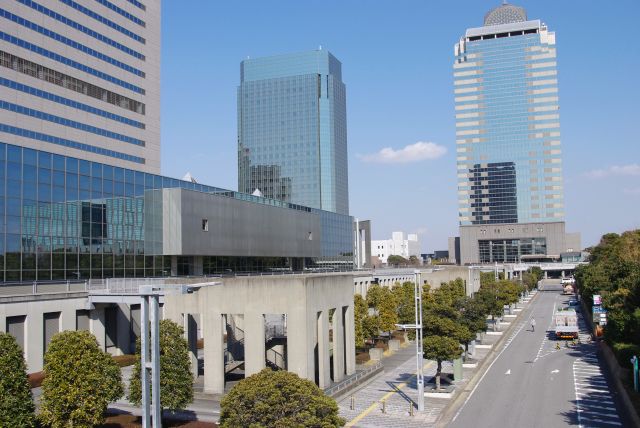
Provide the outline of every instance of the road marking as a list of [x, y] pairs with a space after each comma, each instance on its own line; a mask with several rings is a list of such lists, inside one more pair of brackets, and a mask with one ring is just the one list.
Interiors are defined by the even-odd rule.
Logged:
[[552, 374], [559, 373], [559, 370], [557, 369], [551, 371]]
[[579, 426], [582, 427], [583, 421], [588, 425], [601, 424], [605, 425], [622, 426], [611, 396], [610, 390], [606, 381], [602, 376], [598, 359], [590, 356], [576, 359], [573, 363], [574, 388], [576, 400], [576, 411], [578, 418]]
[[505, 372], [505, 375], [510, 375], [511, 374], [511, 370], [510, 369], [506, 371], [508, 372]]
[[[452, 423], [455, 421], [462, 411], [479, 386], [486, 375], [505, 350], [507, 349], [512, 342], [510, 339], [494, 359], [489, 366], [482, 375], [470, 393], [465, 400], [460, 408], [450, 422]], [[526, 323], [523, 321], [516, 331], [514, 333], [512, 336], [513, 339], [523, 329]]]
[[[373, 410], [379, 406], [381, 401], [385, 401], [394, 394], [398, 392], [403, 388], [417, 376], [414, 374], [406, 381], [394, 387], [394, 390], [389, 392], [383, 396], [380, 400], [376, 401], [350, 421], [344, 427], [353, 427], [358, 422], [369, 414]], [[427, 368], [435, 362], [430, 361], [423, 366], [423, 370]]]

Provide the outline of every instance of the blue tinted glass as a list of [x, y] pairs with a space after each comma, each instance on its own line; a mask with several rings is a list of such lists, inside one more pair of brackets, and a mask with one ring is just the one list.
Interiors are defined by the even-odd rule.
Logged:
[[57, 186], [64, 186], [65, 184], [65, 173], [61, 171], [54, 171], [53, 174], [53, 184]]
[[6, 196], [11, 197], [15, 197], [20, 198], [21, 196], [21, 181], [11, 180], [7, 180], [6, 192]]
[[76, 188], [77, 190], [78, 184], [78, 176], [77, 174], [68, 172], [66, 175], [66, 186], [70, 188]]
[[111, 180], [113, 179], [113, 167], [112, 167], [108, 165], [103, 165], [103, 178]]
[[64, 187], [54, 186], [53, 188], [52, 197], [52, 201], [55, 202], [64, 202], [65, 200], [65, 191]]
[[65, 169], [65, 160], [64, 156], [54, 154], [53, 157], [53, 169], [60, 171], [64, 171]]
[[34, 200], [37, 199], [37, 187], [36, 183], [24, 182], [23, 183], [23, 197], [26, 199], [30, 199]]
[[33, 165], [37, 165], [37, 151], [30, 149], [25, 148], [24, 150], [23, 148], [23, 160], [24, 164]]
[[0, 160], [5, 160], [6, 158], [6, 146], [4, 143], [0, 143]]
[[42, 169], [42, 167], [50, 169], [51, 167], [51, 153], [41, 151], [37, 153], [39, 154], [38, 158], [38, 164]]
[[67, 199], [70, 200], [74, 200], [78, 199], [78, 192], [77, 187], [72, 188], [68, 186], [67, 187], [66, 191], [67, 195]]
[[67, 172], [78, 173], [78, 160], [74, 158], [69, 158], [68, 156], [66, 159], [66, 170]]
[[51, 198], [51, 186], [48, 184], [39, 184], [38, 187], [38, 200], [42, 202], [50, 202]]
[[79, 162], [79, 166], [80, 174], [83, 175], [89, 176], [91, 172], [91, 165], [89, 161], [84, 160], [80, 160]]
[[125, 182], [127, 183], [134, 184], [134, 171], [130, 170], [131, 169], [126, 169], [125, 172]]
[[113, 182], [110, 180], [105, 179], [104, 181], [103, 179], [103, 189], [104, 193], [107, 193], [112, 194], [113, 192]]
[[7, 164], [7, 179], [21, 180], [22, 178], [21, 163], [9, 162]]
[[124, 181], [124, 169], [122, 168], [117, 167], [115, 168], [114, 169], [114, 175], [113, 177], [114, 181]]
[[[92, 178], [91, 181], [91, 186], [92, 190], [97, 191], [101, 191], [102, 189], [102, 180], [99, 178]], [[81, 183], [81, 187], [83, 187], [82, 185]]]
[[8, 145], [7, 148], [7, 159], [10, 161], [20, 163], [22, 162], [22, 150], [21, 148], [16, 146]]
[[96, 177], [101, 178], [102, 176], [102, 164], [94, 162], [91, 165], [91, 173], [92, 177]]
[[21, 210], [22, 206], [21, 204], [21, 200], [16, 198], [8, 198], [6, 201], [6, 215], [11, 216], [20, 216], [21, 214]]
[[37, 169], [35, 166], [29, 165], [24, 165], [23, 168], [23, 177], [24, 181], [31, 182], [35, 182], [37, 178]]
[[124, 183], [116, 181], [114, 183], [114, 187], [113, 192], [114, 196], [124, 196]]
[[38, 181], [41, 183], [50, 183], [51, 181], [51, 171], [50, 169], [40, 168], [38, 174]]
[[137, 186], [141, 185], [144, 186], [145, 182], [145, 175], [143, 172], [135, 171], [134, 176], [135, 174], [135, 180], [134, 184]]

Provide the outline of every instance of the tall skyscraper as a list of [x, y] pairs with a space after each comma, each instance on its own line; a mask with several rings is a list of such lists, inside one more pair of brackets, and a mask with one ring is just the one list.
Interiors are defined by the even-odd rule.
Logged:
[[114, 2], [106, 0], [86, 1], [61, 0], [57, 1], [7, 0], [0, 7], [0, 141], [11, 144], [147, 172], [160, 173], [160, 2], [131, 0]]
[[246, 60], [241, 62], [241, 81], [238, 91], [238, 190], [245, 193], [258, 193], [266, 197], [342, 214], [348, 214], [348, 180], [346, 114], [346, 91], [341, 75], [341, 64], [329, 51], [321, 50]]
[[505, 3], [486, 14], [483, 27], [468, 29], [455, 47], [454, 77], [459, 213], [462, 263], [516, 262], [527, 258], [559, 254], [565, 250], [564, 206], [555, 35], [539, 20], [528, 20], [525, 9]]

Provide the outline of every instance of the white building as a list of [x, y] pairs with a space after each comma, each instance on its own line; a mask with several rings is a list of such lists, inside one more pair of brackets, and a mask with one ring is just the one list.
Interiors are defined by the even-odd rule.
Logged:
[[408, 259], [412, 256], [420, 257], [421, 244], [417, 234], [408, 234], [406, 238], [403, 232], [392, 232], [392, 239], [382, 240], [371, 240], [371, 253], [373, 257], [377, 257], [381, 263], [386, 264], [388, 256], [395, 255], [402, 256], [403, 258]]

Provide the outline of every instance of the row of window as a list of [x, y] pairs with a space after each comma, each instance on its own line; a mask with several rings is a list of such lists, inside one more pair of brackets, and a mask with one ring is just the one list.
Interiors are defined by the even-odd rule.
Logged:
[[145, 105], [140, 102], [107, 90], [97, 86], [65, 74], [59, 72], [0, 50], [0, 65], [59, 86], [64, 88], [108, 103], [143, 115], [145, 114]]
[[146, 6], [140, 2], [136, 0], [125, 0], [128, 2], [134, 5], [144, 11], [146, 11]]
[[28, 42], [3, 32], [0, 32], [0, 39], [11, 43], [17, 46], [24, 48], [48, 58], [89, 74], [140, 94], [145, 94], [145, 90], [137, 86], [85, 65], [77, 62]]
[[110, 20], [104, 17], [81, 5], [72, 0], [59, 0], [63, 3], [88, 16], [96, 20], [137, 41], [141, 43], [146, 43], [145, 39]]
[[26, 28], [28, 28], [36, 32], [87, 54], [136, 75], [145, 78], [145, 73], [140, 70], [86, 46], [59, 34], [9, 12], [0, 8], [0, 16], [12, 21]]
[[78, 142], [33, 131], [28, 130], [4, 124], [0, 124], [0, 132], [4, 132], [23, 137], [59, 145], [98, 154], [115, 158], [129, 161], [141, 164], [145, 164], [145, 159], [140, 157], [135, 156]]
[[135, 145], [141, 146], [145, 146], [145, 142], [141, 140], [93, 126], [71, 120], [58, 116], [53, 115], [40, 111], [4, 101], [0, 99], [0, 108], [28, 116], [58, 124], [98, 135]]
[[45, 15], [50, 17], [75, 29], [94, 38], [120, 50], [128, 54], [144, 61], [146, 56], [118, 42], [99, 33], [60, 14], [37, 3], [31, 0], [17, 0], [17, 1], [38, 11]]
[[96, 108], [86, 104], [82, 103], [48, 92], [4, 78], [0, 77], [0, 85], [29, 94], [67, 106], [103, 117], [141, 129], [145, 129], [145, 125], [140, 122]]
[[143, 27], [147, 26], [144, 21], [140, 19], [126, 11], [120, 8], [114, 4], [106, 0], [96, 0], [97, 2], [123, 16], [128, 19], [137, 24]]

